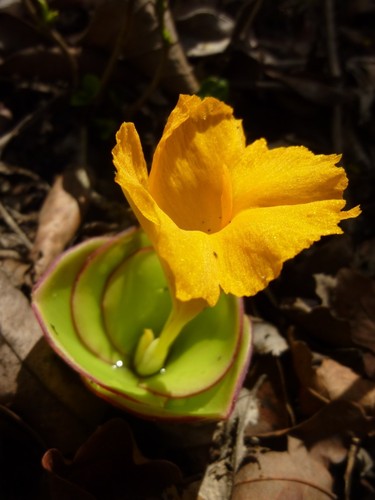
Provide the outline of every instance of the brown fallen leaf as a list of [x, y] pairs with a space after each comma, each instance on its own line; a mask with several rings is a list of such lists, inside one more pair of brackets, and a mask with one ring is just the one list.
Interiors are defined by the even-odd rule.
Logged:
[[330, 105], [333, 103], [342, 103], [340, 102], [348, 103], [353, 102], [355, 98], [354, 92], [346, 89], [337, 88], [331, 85], [330, 86], [316, 80], [292, 76], [273, 70], [266, 70], [266, 74], [272, 78], [280, 81], [292, 89], [303, 97], [317, 104]]
[[[213, 463], [209, 465], [198, 496], [199, 500], [220, 500], [224, 498], [254, 498], [259, 499], [288, 498], [336, 498], [330, 488], [324, 489], [333, 482], [329, 472], [332, 465], [342, 465], [347, 458], [351, 447], [350, 443], [374, 434], [375, 418], [367, 416], [359, 405], [348, 401], [337, 400], [327, 404], [308, 419], [295, 426], [263, 433], [259, 437], [251, 433], [251, 424], [242, 435], [243, 428], [229, 426], [225, 434], [219, 435], [220, 457]], [[343, 478], [335, 477], [334, 491], [344, 488]], [[357, 463], [357, 467], [363, 470], [363, 477], [371, 473], [371, 469], [366, 469], [366, 464]], [[241, 448], [240, 461], [234, 469], [234, 458], [238, 453], [237, 442]], [[315, 482], [314, 471], [323, 475]], [[273, 457], [269, 459], [262, 456], [273, 452]], [[372, 490], [363, 484], [364, 491]], [[245, 467], [249, 467], [250, 471], [240, 471]], [[279, 476], [275, 476], [275, 471], [279, 472]], [[304, 471], [305, 463], [308, 471]], [[286, 441], [289, 447], [284, 446]], [[258, 390], [257, 396], [261, 397]]]
[[[151, 78], [157, 72], [163, 58], [163, 41], [160, 33], [157, 8], [157, 2], [153, 0], [134, 0], [133, 12], [129, 28], [122, 41], [121, 54], [126, 60], [130, 60], [141, 72]], [[168, 6], [164, 13], [165, 32], [168, 37], [170, 44], [160, 83], [163, 88], [173, 93], [195, 93], [199, 87], [198, 82], [179, 42], [171, 13]], [[123, 0], [115, 0], [110, 2], [102, 2], [97, 5], [89, 27], [82, 40], [83, 47], [97, 48], [112, 53], [123, 24], [127, 22], [124, 16], [126, 14]]]
[[313, 387], [321, 394], [325, 396], [330, 400], [343, 399], [357, 403], [366, 411], [370, 414], [375, 412], [375, 383], [369, 380], [364, 379], [347, 367], [338, 363], [331, 359], [327, 358], [322, 360], [320, 366], [316, 368], [315, 375], [313, 382]]
[[[335, 491], [342, 491], [346, 487], [342, 477], [331, 477], [330, 468], [335, 465], [342, 467], [348, 456], [351, 440], [364, 438], [373, 435], [375, 427], [375, 418], [367, 415], [360, 403], [339, 399], [330, 402], [327, 397], [319, 394], [317, 389], [305, 390], [316, 404], [312, 411], [306, 413], [313, 415], [296, 425], [291, 425], [292, 421], [288, 412], [288, 403], [280, 389], [279, 360], [273, 356], [261, 356], [258, 364], [262, 370], [257, 369], [250, 379], [255, 380], [263, 370], [263, 377], [259, 379], [252, 392], [242, 392], [230, 420], [219, 424], [214, 436], [211, 452], [212, 461], [208, 466], [198, 494], [199, 500], [219, 500], [223, 498], [242, 499], [300, 498], [315, 499], [336, 498]], [[293, 341], [291, 345], [293, 357], [298, 349], [299, 378], [308, 386], [313, 378], [315, 368], [311, 351], [301, 342]], [[264, 368], [267, 361], [268, 369]], [[352, 473], [348, 473], [349, 480]]]
[[37, 431], [49, 446], [57, 446], [65, 452], [69, 452], [77, 447], [97, 425], [105, 411], [106, 405], [86, 390], [80, 380], [53, 352], [44, 339], [39, 325], [26, 298], [21, 291], [14, 287], [4, 273], [0, 271], [0, 402], [9, 406]]
[[[328, 470], [334, 465], [342, 464], [351, 452], [351, 443], [359, 442], [359, 439], [374, 435], [375, 417], [366, 415], [363, 410], [358, 404], [342, 400], [336, 400], [328, 404], [318, 411], [311, 417], [295, 426], [274, 431], [263, 435], [258, 440], [254, 438], [246, 440], [248, 457], [243, 460], [244, 464], [254, 461], [254, 454], [265, 453], [272, 446], [273, 450], [278, 452], [282, 462], [285, 447], [279, 438], [289, 439], [291, 436], [300, 440], [312, 459], [316, 460]], [[343, 478], [335, 476], [335, 491], [344, 488]], [[358, 463], [357, 466], [362, 470], [363, 478], [369, 472], [365, 464]], [[345, 478], [345, 482], [351, 481], [352, 470], [348, 470]], [[286, 494], [278, 498], [295, 498]], [[267, 492], [268, 484], [264, 484], [265, 492]], [[364, 490], [368, 490], [367, 485], [363, 484]], [[254, 498], [267, 498], [267, 493], [265, 497], [259, 496]], [[345, 487], [351, 489], [348, 483]], [[305, 462], [301, 462], [302, 468]], [[291, 490], [287, 493], [292, 495]], [[268, 498], [276, 498], [271, 496]]]
[[200, 486], [198, 498], [202, 500], [219, 500], [231, 497], [235, 474], [247, 456], [249, 448], [259, 440], [253, 436], [265, 433], [271, 433], [278, 429], [283, 429], [290, 425], [289, 416], [278, 386], [275, 382], [278, 373], [276, 369], [274, 357], [264, 356], [259, 365], [268, 366], [260, 376], [255, 373], [254, 378], [255, 382], [251, 391], [243, 387], [229, 420], [218, 423], [213, 438], [210, 452], [211, 462], [206, 469], [204, 478]]
[[109, 421], [97, 429], [79, 449], [71, 461], [64, 459], [60, 451], [53, 449], [47, 451], [42, 460], [43, 467], [50, 473], [50, 487], [53, 500], [64, 500], [68, 498], [74, 498], [78, 500], [94, 499], [98, 500], [137, 499], [159, 498], [166, 487], [181, 482], [181, 473], [177, 466], [165, 460], [150, 460], [144, 457], [138, 449], [131, 432], [130, 428], [124, 420], [118, 418]]
[[310, 302], [298, 297], [293, 304], [284, 304], [283, 308], [295, 323], [307, 332], [330, 346], [355, 350], [362, 359], [362, 364], [367, 375], [371, 378], [375, 378], [375, 281], [368, 277], [356, 271], [346, 268], [342, 268], [335, 277], [319, 274], [315, 275], [316, 293], [321, 300], [320, 304]]
[[306, 391], [312, 400], [319, 401], [318, 408], [322, 404], [337, 400], [344, 400], [354, 402], [364, 409], [363, 410], [369, 414], [375, 414], [375, 383], [360, 376], [350, 368], [341, 364], [330, 358], [319, 356], [315, 356], [304, 342], [292, 340], [291, 344], [294, 364], [296, 372], [299, 378], [302, 388], [305, 393], [305, 398], [301, 398], [303, 402], [307, 403]]
[[368, 376], [375, 379], [375, 281], [370, 278], [350, 269], [341, 269], [337, 276], [337, 285], [331, 295], [331, 305], [334, 315], [348, 322], [350, 326], [351, 338], [354, 343], [361, 346], [367, 350], [364, 354], [364, 364]]
[[374, 435], [375, 425], [375, 417], [366, 415], [362, 407], [355, 403], [343, 400], [335, 400], [325, 406], [308, 419], [295, 426], [291, 429], [286, 429], [277, 434], [279, 435], [288, 433], [304, 441], [307, 447], [311, 447], [320, 441], [325, 441], [335, 436], [342, 436], [347, 443], [348, 438], [357, 437], [361, 438]]
[[39, 223], [37, 233], [31, 253], [31, 257], [35, 264], [35, 275], [37, 279], [47, 268], [50, 264], [63, 250], [76, 233], [81, 221], [81, 213], [88, 203], [90, 182], [85, 170], [81, 169], [82, 175], [78, 179], [76, 174], [81, 171], [77, 169], [72, 172], [69, 170], [56, 178], [54, 183], [45, 200], [39, 215]]
[[330, 400], [343, 399], [357, 403], [370, 414], [375, 412], [375, 383], [361, 377], [349, 368], [329, 358], [325, 358], [317, 368], [316, 368], [312, 386], [315, 390]]
[[200, 486], [198, 496], [199, 500], [216, 500], [230, 498], [233, 481], [233, 471], [236, 470], [242, 459], [245, 448], [243, 441], [245, 428], [250, 424], [256, 425], [259, 419], [259, 415], [258, 402], [256, 396], [258, 386], [252, 391], [242, 388], [233, 411], [228, 420], [219, 423], [213, 436], [213, 441], [211, 449], [211, 454], [212, 462], [207, 466], [204, 477]]
[[189, 57], [202, 57], [216, 54], [223, 53], [229, 45], [231, 41], [231, 37], [235, 26], [234, 18], [230, 16], [223, 10], [219, 8], [215, 2], [210, 5], [206, 5], [199, 1], [186, 3], [179, 2], [173, 7], [173, 13], [181, 40], [186, 52]]
[[283, 338], [276, 327], [270, 323], [256, 317], [250, 317], [253, 329], [253, 343], [255, 352], [259, 354], [271, 354], [274, 356], [279, 356], [283, 353], [288, 350], [288, 345], [284, 337]]
[[267, 500], [276, 498], [316, 500], [333, 499], [337, 498], [332, 490], [333, 484], [333, 479], [324, 462], [307, 450], [302, 441], [288, 435], [287, 442], [287, 451], [273, 451], [258, 447], [254, 449], [252, 453], [248, 455], [235, 477], [232, 495], [232, 500], [242, 500], [253, 498], [260, 500]]
[[18, 499], [25, 498], [32, 499], [43, 498], [40, 489], [43, 470], [40, 463], [45, 449], [44, 445], [32, 429], [27, 426], [18, 416], [5, 407], [0, 405], [0, 430], [1, 442], [0, 465], [1, 469], [0, 480], [0, 494], [2, 499]]

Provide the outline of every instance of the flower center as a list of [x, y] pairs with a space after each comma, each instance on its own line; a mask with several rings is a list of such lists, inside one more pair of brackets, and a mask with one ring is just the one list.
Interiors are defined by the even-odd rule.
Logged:
[[227, 167], [224, 165], [214, 174], [209, 175], [204, 175], [184, 184], [184, 179], [174, 179], [174, 189], [168, 199], [161, 197], [157, 191], [152, 192], [153, 195], [160, 208], [172, 219], [179, 228], [192, 231], [201, 231], [208, 234], [212, 234], [219, 231], [231, 222], [233, 210], [232, 191], [232, 185], [229, 172]]
[[224, 166], [221, 187], [221, 193], [220, 191], [216, 194], [216, 198], [213, 202], [212, 210], [208, 210], [207, 217], [201, 219], [201, 226], [193, 228], [203, 231], [209, 234], [219, 231], [231, 222], [233, 206], [232, 205], [232, 187], [228, 169]]

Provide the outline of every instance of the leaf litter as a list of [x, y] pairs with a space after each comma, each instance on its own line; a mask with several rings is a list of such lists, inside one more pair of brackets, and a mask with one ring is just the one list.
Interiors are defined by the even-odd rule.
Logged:
[[[374, 455], [375, 403], [374, 236], [374, 129], [372, 124], [375, 82], [374, 2], [228, 1], [190, 2], [171, 1], [162, 21], [155, 7], [162, 3], [128, 0], [126, 14], [122, 2], [48, 1], [44, 14], [38, 9], [42, 2], [5, 2], [0, 5], [0, 146], [0, 214], [0, 370], [1, 434], [10, 436], [1, 452], [2, 475], [0, 497], [11, 498], [17, 491], [17, 476], [31, 469], [37, 481], [26, 475], [32, 498], [126, 498], [222, 499], [229, 498], [369, 498], [375, 494]], [[113, 234], [135, 222], [113, 181], [113, 168], [110, 162], [114, 133], [122, 121], [132, 118], [141, 134], [149, 160], [179, 92], [196, 92], [200, 86], [228, 100], [243, 121], [249, 141], [265, 135], [273, 145], [303, 144], [320, 153], [343, 152], [342, 162], [350, 178], [349, 205], [362, 204], [362, 218], [346, 225], [346, 236], [325, 239], [286, 265], [282, 274], [268, 289], [245, 302], [254, 326], [254, 357], [238, 401], [229, 421], [195, 426], [146, 422], [112, 408], [90, 395], [75, 375], [52, 352], [43, 339], [29, 306], [30, 290], [35, 279], [66, 246], [97, 234]], [[163, 24], [171, 38], [160, 32]]]

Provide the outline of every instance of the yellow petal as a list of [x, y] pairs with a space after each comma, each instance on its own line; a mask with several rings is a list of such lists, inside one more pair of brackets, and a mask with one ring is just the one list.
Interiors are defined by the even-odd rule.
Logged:
[[336, 163], [340, 160], [340, 155], [315, 155], [304, 146], [283, 147], [269, 150], [265, 140], [261, 139], [248, 146], [242, 156], [233, 167], [230, 173], [232, 180], [234, 206], [233, 210], [235, 214], [246, 208], [296, 204], [328, 199], [341, 199], [343, 191], [347, 185], [347, 179], [343, 168], [336, 167]]
[[316, 156], [303, 147], [268, 149], [263, 139], [245, 148], [241, 123], [233, 118], [231, 108], [213, 99], [182, 96], [170, 117], [154, 157], [149, 179], [139, 139], [133, 124], [123, 124], [117, 136], [117, 145], [114, 151], [114, 162], [117, 168], [116, 180], [121, 186], [139, 221], [158, 253], [177, 301], [202, 300], [212, 306], [217, 302], [221, 290], [240, 296], [255, 294], [279, 274], [283, 263], [324, 235], [342, 233], [338, 225], [341, 220], [359, 215], [359, 208], [343, 213], [342, 192], [347, 183], [344, 171], [335, 166], [339, 156]]
[[337, 225], [341, 220], [357, 216], [360, 212], [358, 207], [346, 212], [340, 212], [345, 204], [344, 200], [324, 200], [302, 204], [250, 209], [242, 212], [222, 231], [212, 236], [212, 247], [217, 255], [216, 260], [219, 265], [219, 278], [221, 287], [225, 292], [240, 296], [245, 295], [253, 295], [264, 288], [272, 280], [280, 274], [283, 262], [293, 257], [316, 241], [325, 235], [340, 234], [343, 230]]
[[155, 203], [148, 189], [148, 175], [147, 168], [138, 134], [133, 123], [123, 123], [116, 135], [116, 139], [117, 143], [113, 150], [113, 161], [117, 170], [115, 180], [121, 187], [126, 198], [137, 215], [138, 212], [137, 207], [141, 207], [141, 210], [145, 217], [156, 223]]
[[161, 140], [156, 150], [150, 175], [149, 186], [150, 192], [160, 208], [182, 229], [204, 231], [208, 233], [218, 231], [230, 221], [232, 213], [232, 188], [228, 171], [230, 167], [245, 152], [245, 139], [240, 121], [233, 119], [233, 109], [216, 99], [209, 98], [202, 100], [195, 96], [181, 96], [176, 107], [170, 116]]
[[[187, 301], [194, 298], [201, 299], [205, 303], [206, 288], [203, 282], [199, 285], [199, 275], [206, 250], [204, 241], [208, 239], [206, 232], [190, 231], [183, 231], [162, 211], [148, 191], [148, 185], [147, 170], [138, 135], [133, 125], [124, 122], [116, 136], [117, 143], [113, 151], [113, 159], [117, 172], [115, 180], [119, 183], [128, 201], [145, 232], [149, 237], [157, 252], [167, 276], [172, 292], [177, 300]], [[191, 266], [191, 259], [185, 267], [185, 257], [188, 252], [198, 257], [197, 266]], [[218, 300], [220, 292], [218, 283], [215, 292], [215, 298], [211, 300], [210, 305], [214, 305]], [[194, 294], [190, 297], [190, 285], [194, 281]], [[176, 288], [177, 283], [179, 288], [178, 294]]]
[[358, 208], [345, 212], [340, 212], [345, 203], [343, 200], [327, 200], [298, 205], [249, 209], [236, 216], [228, 226], [215, 234], [209, 235], [203, 232], [181, 230], [164, 215], [160, 215], [161, 224], [157, 228], [149, 223], [148, 231], [159, 255], [178, 299], [184, 301], [202, 297], [211, 307], [217, 302], [221, 290], [239, 296], [253, 295], [266, 287], [268, 283], [279, 275], [284, 261], [290, 259], [325, 235], [343, 233], [338, 224], [342, 219], [358, 216], [359, 212]]

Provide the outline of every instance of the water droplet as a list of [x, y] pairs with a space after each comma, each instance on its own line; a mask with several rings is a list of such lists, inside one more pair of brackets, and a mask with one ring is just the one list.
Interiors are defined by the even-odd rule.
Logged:
[[161, 368], [160, 373], [163, 374], [167, 371], [166, 370], [165, 368]]
[[116, 363], [111, 366], [114, 368], [121, 368], [123, 366], [123, 362], [122, 360], [118, 360], [115, 362]]

